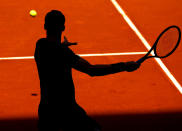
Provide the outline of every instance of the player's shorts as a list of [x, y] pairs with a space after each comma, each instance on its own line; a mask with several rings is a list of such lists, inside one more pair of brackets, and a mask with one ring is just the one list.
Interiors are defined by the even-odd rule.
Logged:
[[39, 131], [60, 131], [61, 128], [61, 131], [100, 131], [101, 129], [100, 125], [94, 120], [86, 114], [86, 113], [83, 109], [79, 107], [79, 110], [77, 110], [78, 108], [75, 110], [68, 111], [62, 112], [61, 113], [57, 111], [51, 111], [51, 112], [45, 109], [40, 109], [39, 107], [39, 118], [38, 125]]

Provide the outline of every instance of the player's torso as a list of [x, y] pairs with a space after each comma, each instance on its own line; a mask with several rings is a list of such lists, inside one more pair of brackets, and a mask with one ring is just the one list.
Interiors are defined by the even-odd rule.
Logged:
[[[38, 69], [40, 79], [41, 89], [41, 100], [47, 103], [48, 101], [52, 103], [58, 104], [62, 103], [62, 104], [66, 103], [70, 103], [75, 101], [75, 92], [72, 78], [71, 65], [69, 53], [68, 51], [69, 51], [67, 47], [53, 43], [49, 43], [45, 41], [45, 43], [39, 43], [41, 47], [36, 49], [35, 53], [35, 57]], [[40, 48], [42, 52], [38, 53]], [[44, 54], [45, 55], [40, 55], [42, 54], [40, 53]]]

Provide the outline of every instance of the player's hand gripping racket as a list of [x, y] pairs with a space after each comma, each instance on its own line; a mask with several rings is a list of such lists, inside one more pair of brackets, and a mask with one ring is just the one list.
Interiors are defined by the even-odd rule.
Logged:
[[[161, 33], [156, 40], [154, 44], [148, 52], [147, 54], [137, 61], [137, 63], [141, 64], [143, 62], [147, 59], [150, 58], [154, 57], [159, 58], [165, 58], [172, 54], [177, 48], [180, 42], [181, 38], [181, 32], [179, 27], [174, 25], [172, 26], [171, 26], [167, 28], [162, 32]], [[151, 57], [150, 55], [151, 51], [153, 53]]]

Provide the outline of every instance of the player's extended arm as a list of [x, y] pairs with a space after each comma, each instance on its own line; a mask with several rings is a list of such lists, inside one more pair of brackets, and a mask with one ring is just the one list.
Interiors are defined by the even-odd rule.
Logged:
[[110, 74], [118, 73], [119, 72], [126, 71], [130, 72], [135, 70], [140, 66], [135, 62], [122, 62], [113, 64], [109, 64], [95, 65], [90, 64], [89, 62], [84, 59], [80, 57], [76, 63], [75, 62], [74, 67], [75, 69], [80, 71], [86, 73], [91, 76], [102, 76]]

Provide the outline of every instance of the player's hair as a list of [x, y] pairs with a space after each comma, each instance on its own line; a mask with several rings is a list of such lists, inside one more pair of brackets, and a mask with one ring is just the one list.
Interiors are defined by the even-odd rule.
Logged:
[[65, 28], [64, 26], [65, 22], [65, 17], [62, 13], [61, 11], [56, 10], [52, 10], [46, 14], [45, 18], [45, 22], [44, 26], [45, 30], [50, 30], [61, 29], [63, 32]]

